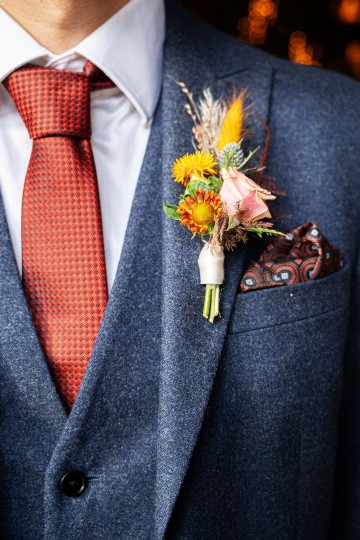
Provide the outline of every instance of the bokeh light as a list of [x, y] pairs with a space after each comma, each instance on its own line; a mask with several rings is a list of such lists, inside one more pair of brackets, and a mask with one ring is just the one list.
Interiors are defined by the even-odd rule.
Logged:
[[341, 22], [348, 24], [355, 24], [360, 22], [360, 0], [341, 0], [338, 9], [338, 16]]
[[[299, 0], [181, 0], [188, 8], [220, 30], [282, 58], [289, 58], [294, 62], [314, 66], [322, 66], [360, 80], [359, 55], [360, 33], [360, 0]], [[305, 71], [302, 76], [307, 77]]]
[[322, 66], [320, 59], [323, 54], [323, 49], [321, 45], [317, 44], [308, 44], [307, 37], [305, 33], [300, 31], [295, 31], [290, 35], [289, 42], [289, 57], [293, 62], [301, 64], [309, 65]]
[[349, 43], [348, 42], [345, 53], [346, 60], [348, 63], [355, 76], [360, 79], [360, 41], [354, 41]]
[[272, 0], [250, 0], [248, 7], [248, 15], [240, 19], [238, 23], [239, 38], [253, 45], [262, 45], [266, 40], [266, 36], [268, 28], [276, 23], [278, 14], [278, 5], [276, 1]]

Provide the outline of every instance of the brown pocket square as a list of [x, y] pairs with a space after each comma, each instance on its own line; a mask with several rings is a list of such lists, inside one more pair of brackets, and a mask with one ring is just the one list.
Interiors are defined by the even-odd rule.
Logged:
[[307, 223], [293, 229], [285, 236], [276, 237], [268, 244], [257, 262], [252, 262], [242, 278], [240, 285], [240, 293], [270, 287], [295, 284], [324, 277], [338, 270], [343, 264], [340, 252], [328, 242], [315, 223]]

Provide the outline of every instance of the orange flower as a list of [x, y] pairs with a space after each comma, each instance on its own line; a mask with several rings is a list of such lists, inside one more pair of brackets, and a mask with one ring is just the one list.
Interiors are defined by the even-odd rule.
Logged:
[[209, 226], [213, 224], [215, 220], [219, 218], [222, 212], [222, 201], [219, 194], [211, 190], [206, 191], [202, 188], [196, 191], [196, 200], [189, 195], [178, 207], [177, 212], [182, 216], [180, 224], [187, 227], [192, 233], [204, 234], [208, 233]]

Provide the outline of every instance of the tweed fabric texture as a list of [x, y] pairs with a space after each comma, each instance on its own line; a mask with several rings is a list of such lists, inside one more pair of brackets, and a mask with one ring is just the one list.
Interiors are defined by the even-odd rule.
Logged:
[[339, 270], [343, 263], [340, 252], [328, 242], [315, 223], [308, 223], [292, 229], [286, 236], [277, 237], [267, 244], [258, 261], [250, 264], [243, 277], [240, 284], [240, 292], [246, 292], [267, 287], [290, 285], [324, 277]]
[[[359, 84], [333, 73], [280, 60], [219, 33], [182, 11], [168, 8], [163, 90], [137, 190], [118, 271], [95, 348], [71, 414], [66, 416], [49, 377], [29, 318], [11, 251], [4, 210], [0, 204], [0, 351], [1, 469], [0, 516], [3, 538], [26, 540], [100, 540], [106, 539], [167, 540], [358, 540], [360, 528], [359, 500], [360, 470], [359, 315], [360, 311], [359, 204], [355, 171], [360, 169], [360, 139], [356, 136], [360, 111]], [[267, 171], [288, 195], [275, 200], [276, 210], [286, 217], [276, 227], [283, 231], [314, 219], [330, 242], [343, 252], [345, 267], [326, 277], [285, 287], [273, 287], [237, 295], [242, 273], [256, 246], [262, 251], [265, 244], [255, 239], [227, 256], [222, 297], [222, 319], [214, 326], [201, 317], [203, 291], [198, 282], [197, 257], [202, 246], [162, 213], [161, 200], [177, 201], [181, 187], [170, 180], [173, 159], [192, 150], [191, 137], [192, 122], [183, 111], [179, 90], [174, 81], [184, 80], [197, 99], [206, 83], [217, 97], [231, 95], [234, 84], [238, 90], [249, 86], [255, 111], [270, 124], [272, 138]], [[69, 500], [58, 488], [60, 476], [71, 469], [82, 470], [89, 482], [82, 496]], [[249, 147], [263, 146], [260, 122], [254, 125]]]
[[[43, 68], [29, 65], [19, 69], [7, 78], [5, 85], [21, 115], [33, 141], [33, 146], [24, 187], [22, 207], [22, 241], [23, 285], [36, 328], [56, 385], [68, 411], [73, 406], [95, 342], [107, 302], [107, 290], [101, 214], [95, 166], [90, 141], [91, 130], [90, 111], [90, 90], [95, 87], [90, 77], [98, 78], [98, 69], [88, 62], [83, 73]], [[108, 83], [100, 75], [100, 86]]]

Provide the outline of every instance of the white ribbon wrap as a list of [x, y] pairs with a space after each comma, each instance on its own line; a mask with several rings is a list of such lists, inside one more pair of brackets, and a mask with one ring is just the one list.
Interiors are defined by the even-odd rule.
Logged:
[[225, 258], [224, 251], [223, 247], [219, 247], [217, 251], [213, 251], [208, 243], [206, 243], [200, 253], [198, 261], [200, 272], [200, 281], [202, 285], [221, 285], [224, 280], [224, 262]]

